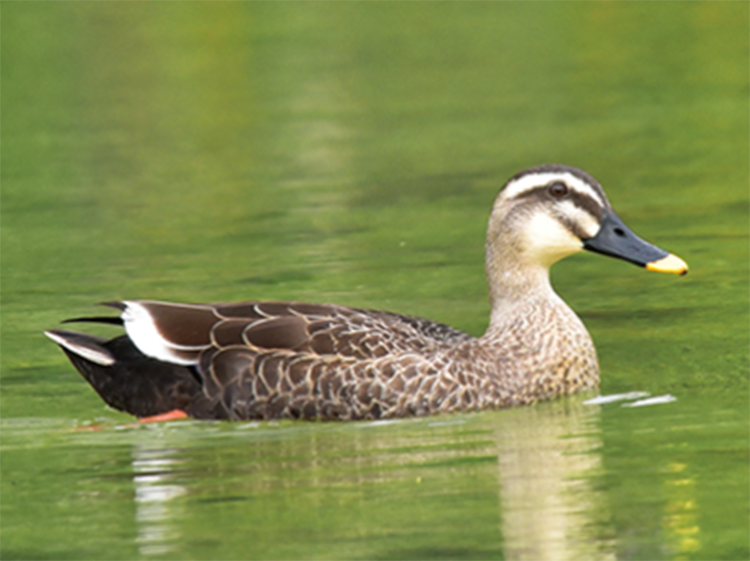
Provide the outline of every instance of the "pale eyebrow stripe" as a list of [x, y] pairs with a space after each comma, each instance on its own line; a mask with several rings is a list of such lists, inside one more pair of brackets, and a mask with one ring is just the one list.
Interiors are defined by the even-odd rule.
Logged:
[[503, 189], [503, 195], [505, 199], [517, 198], [539, 187], [545, 187], [556, 180], [565, 182], [570, 188], [582, 195], [587, 196], [597, 202], [601, 209], [605, 207], [604, 201], [594, 188], [575, 175], [569, 172], [543, 172], [528, 174], [509, 182]]
[[[600, 220], [602, 215], [602, 208], [597, 201], [591, 198], [588, 193], [584, 194], [580, 193], [572, 188], [567, 198], [559, 203], [571, 203], [580, 209], [586, 211], [597, 220]], [[541, 204], [548, 198], [546, 186], [540, 186], [526, 191], [515, 198], [520, 199], [529, 199], [536, 198]]]

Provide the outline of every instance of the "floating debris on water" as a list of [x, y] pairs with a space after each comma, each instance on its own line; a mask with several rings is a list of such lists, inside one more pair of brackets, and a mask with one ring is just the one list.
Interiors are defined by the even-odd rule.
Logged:
[[586, 405], [600, 405], [620, 401], [635, 400], [647, 397], [651, 394], [647, 393], [649, 392], [636, 391], [624, 393], [614, 394], [600, 396], [582, 402]]
[[666, 395], [652, 397], [647, 399], [644, 399], [629, 403], [622, 404], [622, 407], [637, 407], [662, 404], [673, 402], [677, 400], [677, 398], [669, 394], [664, 394]]

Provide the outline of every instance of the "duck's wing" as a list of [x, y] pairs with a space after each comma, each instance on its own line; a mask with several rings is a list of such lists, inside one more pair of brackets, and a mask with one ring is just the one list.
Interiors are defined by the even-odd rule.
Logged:
[[[283, 302], [248, 302], [233, 304], [187, 305], [148, 301], [127, 301], [109, 304], [123, 311], [121, 317], [128, 335], [108, 342], [69, 332], [57, 339], [78, 369], [110, 405], [142, 417], [184, 407], [180, 404], [187, 401], [192, 409], [185, 412], [197, 418], [303, 418], [348, 419], [417, 414], [437, 411], [456, 400], [469, 398], [456, 392], [456, 385], [429, 375], [438, 370], [440, 352], [473, 338], [448, 326], [420, 318], [336, 306]], [[136, 409], [133, 403], [143, 401], [143, 395], [160, 406]], [[105, 379], [109, 388], [116, 388], [115, 397], [99, 389]], [[150, 388], [137, 396], [129, 395], [128, 387]], [[140, 376], [151, 380], [135, 380]], [[88, 321], [100, 318], [81, 318]]]
[[279, 349], [320, 356], [332, 355], [362, 359], [375, 358], [406, 352], [428, 352], [471, 339], [469, 335], [443, 324], [424, 319], [390, 313], [350, 308], [344, 306], [283, 302], [250, 302], [202, 305], [178, 304], [150, 301], [126, 301], [110, 304], [122, 310], [122, 319], [130, 339], [146, 356], [178, 364], [198, 364], [200, 355], [210, 348], [220, 349], [237, 346], [256, 350]]

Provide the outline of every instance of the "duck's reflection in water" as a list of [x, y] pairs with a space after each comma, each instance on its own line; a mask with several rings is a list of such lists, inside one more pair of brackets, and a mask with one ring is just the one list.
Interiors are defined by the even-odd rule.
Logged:
[[[295, 551], [314, 551], [335, 539], [355, 533], [363, 537], [362, 547], [375, 557], [380, 549], [394, 557], [415, 555], [409, 541], [375, 539], [387, 531], [396, 536], [413, 533], [417, 544], [426, 524], [441, 524], [456, 517], [456, 509], [466, 509], [460, 494], [449, 488], [454, 481], [472, 498], [480, 491], [497, 508], [489, 534], [486, 527], [479, 532], [486, 538], [494, 532], [504, 558], [518, 560], [615, 559], [616, 545], [609, 527], [608, 505], [604, 492], [595, 486], [602, 472], [600, 406], [582, 404], [582, 399], [571, 398], [532, 407], [476, 414], [369, 423], [311, 425], [299, 422], [280, 427], [271, 423], [221, 424], [225, 445], [211, 447], [212, 452], [198, 462], [204, 442], [217, 436], [206, 424], [178, 424], [161, 439], [150, 432], [134, 446], [132, 463], [138, 548], [142, 556], [182, 553], [189, 532], [185, 530], [187, 518], [205, 520], [207, 498], [220, 509], [234, 509], [237, 501], [254, 500], [263, 505], [263, 517], [252, 509], [238, 510], [239, 516], [221, 515], [249, 536], [257, 551], [277, 551], [269, 542], [290, 519], [300, 527]], [[442, 494], [452, 505], [444, 517], [424, 510], [426, 504], [442, 504], [432, 493]], [[380, 504], [392, 510], [398, 505], [400, 522], [371, 514]], [[247, 543], [234, 543], [226, 527], [215, 529], [227, 538], [225, 547], [246, 551]], [[496, 545], [481, 543], [474, 552], [469, 538], [459, 549], [483, 555]], [[297, 511], [333, 514], [330, 523], [313, 515], [300, 522]], [[498, 465], [467, 461], [495, 456]], [[334, 500], [338, 506], [332, 512], [324, 508]], [[420, 482], [423, 475], [426, 481], [444, 482], [447, 486]], [[343, 518], [338, 513], [342, 508], [349, 514]], [[188, 437], [190, 446], [179, 446]], [[468, 522], [473, 512], [465, 511]]]
[[599, 406], [585, 404], [573, 399], [515, 411], [499, 416], [496, 434], [498, 452], [500, 499], [502, 516], [501, 527], [506, 559], [520, 560], [615, 559], [615, 542], [594, 534], [597, 523], [601, 520], [606, 498], [592, 486], [592, 477], [601, 472]]
[[133, 449], [132, 465], [134, 477], [137, 534], [136, 541], [140, 554], [144, 556], [159, 555], [175, 551], [180, 541], [180, 531], [175, 522], [182, 518], [181, 504], [172, 500], [185, 494], [187, 489], [175, 482], [176, 475], [175, 470], [182, 461], [177, 457], [179, 450], [167, 448], [149, 448], [137, 445]]

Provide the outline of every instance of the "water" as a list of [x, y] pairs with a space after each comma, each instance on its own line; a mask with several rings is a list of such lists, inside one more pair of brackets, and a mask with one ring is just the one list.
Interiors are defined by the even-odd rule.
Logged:
[[[738, 559], [748, 558], [748, 107], [748, 5], [741, 3], [596, 3], [10, 3], [3, 9], [2, 322], [2, 496], [1, 555], [7, 559], [283, 559], [287, 558]], [[332, 302], [426, 316], [480, 335], [488, 314], [482, 264], [484, 227], [493, 197], [507, 177], [526, 166], [556, 160], [584, 168], [600, 179], [618, 213], [639, 234], [687, 259], [692, 271], [684, 278], [651, 274], [601, 256], [576, 255], [553, 268], [553, 284], [586, 322], [600, 353], [603, 394], [640, 391], [677, 400], [632, 408], [617, 402], [586, 406], [578, 397], [524, 409], [381, 423], [173, 423], [138, 428], [129, 417], [107, 409], [41, 331], [68, 317], [95, 313], [94, 302], [138, 297], [201, 302], [256, 298]]]

